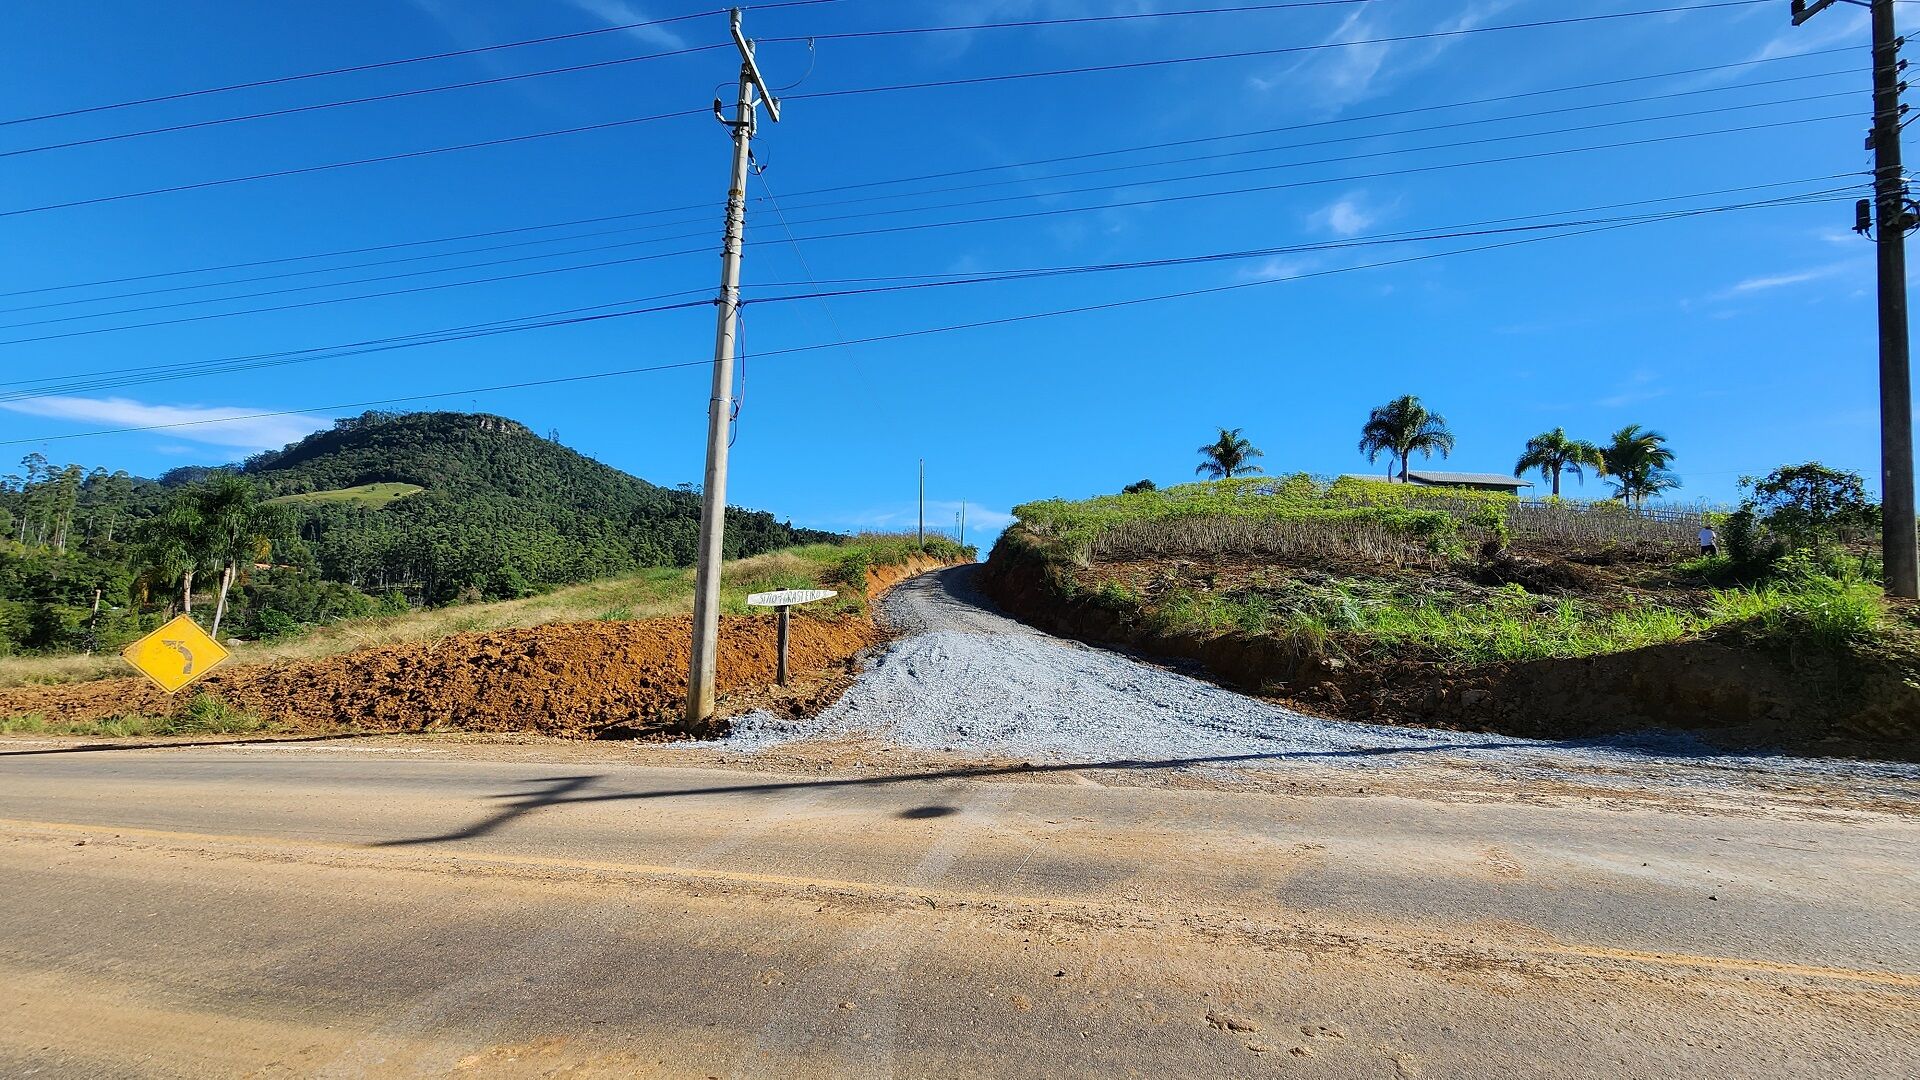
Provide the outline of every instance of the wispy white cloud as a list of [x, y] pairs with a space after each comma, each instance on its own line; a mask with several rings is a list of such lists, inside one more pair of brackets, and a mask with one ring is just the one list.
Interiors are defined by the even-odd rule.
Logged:
[[570, 5], [603, 21], [609, 26], [628, 26], [626, 34], [642, 42], [668, 49], [686, 48], [686, 40], [666, 26], [652, 25], [633, 25], [647, 23], [655, 17], [631, 0], [564, 0]]
[[1378, 220], [1379, 214], [1365, 205], [1358, 194], [1343, 196], [1309, 215], [1308, 222], [1310, 227], [1326, 231], [1343, 238], [1358, 235]]
[[1235, 276], [1240, 281], [1274, 281], [1295, 278], [1319, 269], [1322, 264], [1320, 259], [1308, 256], [1275, 256], [1239, 270]]
[[124, 398], [45, 397], [0, 403], [0, 408], [22, 414], [122, 427], [151, 427], [161, 425], [185, 425], [166, 429], [171, 437], [207, 444], [251, 450], [277, 449], [328, 425], [329, 421], [301, 416], [260, 416], [267, 409], [232, 406], [181, 406], [150, 404]]
[[1839, 275], [1853, 268], [1854, 262], [1841, 262], [1794, 271], [1751, 277], [1738, 282], [1716, 294], [1713, 299], [1725, 300], [1826, 279]]
[[1768, 60], [1863, 41], [1869, 29], [1870, 15], [1865, 11], [1843, 6], [1831, 8], [1802, 26], [1782, 31], [1753, 54], [1751, 60]]
[[[1395, 83], [1430, 65], [1466, 38], [1458, 36], [1441, 36], [1414, 42], [1381, 40], [1415, 32], [1412, 27], [1391, 26], [1371, 8], [1362, 8], [1347, 16], [1322, 43], [1336, 47], [1311, 53], [1304, 59], [1264, 75], [1250, 77], [1251, 87], [1264, 93], [1284, 87], [1323, 107], [1338, 109], [1378, 95]], [[1419, 32], [1447, 35], [1478, 28], [1517, 4], [1520, 0], [1482, 0], [1468, 5], [1438, 24], [1421, 28]]]

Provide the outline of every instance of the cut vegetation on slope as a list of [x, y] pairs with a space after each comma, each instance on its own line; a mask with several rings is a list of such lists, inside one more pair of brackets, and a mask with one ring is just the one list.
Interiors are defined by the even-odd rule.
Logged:
[[1783, 563], [1779, 572], [1741, 587], [1712, 587], [1713, 560], [1688, 562], [1701, 515], [1641, 513], [1610, 504], [1528, 503], [1507, 495], [1421, 488], [1348, 478], [1328, 483], [1297, 477], [1203, 484], [1075, 502], [1051, 501], [1022, 506], [983, 574], [986, 591], [1019, 616], [1059, 633], [1198, 661], [1225, 680], [1359, 720], [1399, 720], [1543, 737], [1607, 735], [1647, 728], [1685, 728], [1731, 745], [1915, 755], [1920, 718], [1913, 629], [1887, 608], [1870, 583]]

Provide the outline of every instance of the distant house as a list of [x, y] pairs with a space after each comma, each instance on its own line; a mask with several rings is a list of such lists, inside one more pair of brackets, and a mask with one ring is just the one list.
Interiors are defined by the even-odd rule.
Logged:
[[1459, 488], [1483, 491], [1498, 491], [1517, 495], [1522, 488], [1532, 487], [1531, 482], [1511, 475], [1490, 473], [1445, 472], [1425, 470], [1409, 470], [1407, 475], [1410, 483], [1423, 486]]
[[[1448, 472], [1418, 469], [1410, 469], [1407, 475], [1409, 483], [1419, 486], [1454, 488], [1481, 491], [1496, 491], [1518, 495], [1522, 489], [1532, 487], [1532, 483], [1521, 478], [1505, 474], [1489, 473]], [[1360, 476], [1355, 476], [1360, 479], [1380, 479], [1376, 477]], [[1391, 482], [1399, 483], [1399, 477], [1390, 477]]]

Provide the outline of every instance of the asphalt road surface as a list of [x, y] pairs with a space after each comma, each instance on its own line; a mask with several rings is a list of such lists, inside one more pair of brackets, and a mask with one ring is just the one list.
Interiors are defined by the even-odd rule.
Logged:
[[1240, 775], [1151, 763], [992, 765], [863, 743], [778, 747], [755, 756], [594, 745], [488, 746], [421, 739], [108, 751], [13, 740], [0, 748], [0, 1076], [663, 1076], [1912, 1077], [1920, 1048], [1920, 800], [1903, 784], [1725, 769], [1716, 785], [1678, 787], [1609, 771], [1586, 782], [1456, 764], [1338, 765], [1307, 756]]

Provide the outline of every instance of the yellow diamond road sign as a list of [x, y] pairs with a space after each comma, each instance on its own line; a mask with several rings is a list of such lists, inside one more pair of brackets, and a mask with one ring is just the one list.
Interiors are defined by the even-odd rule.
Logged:
[[167, 693], [172, 694], [199, 679], [229, 656], [229, 651], [216, 642], [188, 616], [183, 614], [128, 647], [122, 654], [125, 659]]

